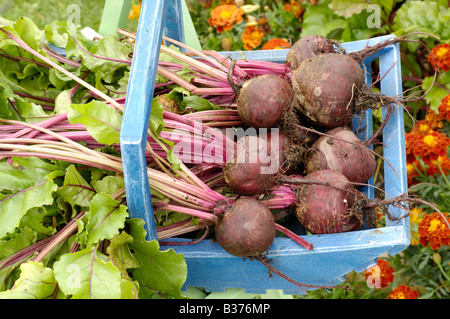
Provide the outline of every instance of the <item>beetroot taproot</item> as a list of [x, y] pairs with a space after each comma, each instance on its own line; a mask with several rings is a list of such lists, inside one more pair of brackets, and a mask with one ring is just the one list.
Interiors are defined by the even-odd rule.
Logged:
[[295, 42], [289, 50], [286, 59], [286, 63], [289, 63], [289, 67], [293, 70], [299, 67], [299, 66], [303, 61], [313, 57], [320, 54], [337, 52], [335, 48], [332, 41], [323, 36], [315, 35], [312, 35], [301, 38]]
[[296, 215], [302, 225], [312, 234], [322, 234], [337, 233], [358, 230], [362, 227], [362, 216], [353, 210], [353, 206], [358, 198], [357, 192], [353, 186], [342, 173], [330, 170], [322, 170], [311, 173], [305, 176], [302, 183], [298, 185], [298, 195], [296, 206]]
[[224, 171], [224, 178], [226, 183], [232, 190], [238, 194], [248, 196], [262, 194], [268, 186], [270, 182], [272, 175], [278, 171], [278, 165], [279, 157], [273, 158], [266, 141], [258, 136], [252, 135], [246, 135], [237, 140], [237, 149], [232, 161], [225, 164]]
[[274, 185], [274, 176], [277, 174], [290, 174], [295, 172], [299, 168], [303, 169], [306, 155], [305, 147], [307, 138], [299, 142], [294, 143], [290, 137], [283, 133], [276, 130], [270, 134], [252, 135], [246, 135], [238, 139], [236, 147], [236, 152], [230, 161], [225, 164], [223, 171], [225, 181], [232, 191], [238, 194], [247, 196], [258, 195], [266, 192], [267, 189]]
[[269, 128], [276, 127], [283, 117], [284, 114], [292, 109], [294, 101], [294, 92], [289, 82], [275, 75], [260, 75], [246, 81], [242, 86], [237, 97], [237, 110], [243, 122], [250, 127], [261, 128]]
[[248, 198], [241, 198], [236, 201], [235, 205], [224, 214], [217, 222], [215, 226], [215, 237], [218, 244], [229, 253], [235, 256], [242, 257], [250, 257], [259, 256], [267, 250], [272, 244], [275, 238], [276, 228], [273, 214], [267, 207], [256, 199]]
[[328, 131], [313, 143], [308, 153], [306, 169], [307, 174], [321, 170], [332, 170], [341, 172], [350, 182], [361, 183], [366, 183], [376, 170], [376, 159], [370, 151], [348, 126], [342, 127], [338, 127]]
[[362, 69], [358, 63], [347, 55], [335, 53], [328, 53], [318, 55], [302, 62], [300, 66], [293, 72], [292, 83], [299, 109], [308, 120], [317, 127], [328, 129], [348, 124], [351, 120], [356, 111], [353, 106], [353, 104], [359, 92], [366, 86]]

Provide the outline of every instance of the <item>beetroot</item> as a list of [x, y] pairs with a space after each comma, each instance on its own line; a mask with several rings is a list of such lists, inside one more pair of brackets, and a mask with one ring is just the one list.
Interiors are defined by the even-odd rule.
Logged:
[[229, 253], [235, 256], [242, 257], [248, 257], [259, 256], [271, 246], [275, 237], [276, 230], [274, 218], [272, 212], [263, 204], [256, 199], [248, 198], [241, 198], [236, 201], [235, 205], [220, 218], [218, 220], [215, 227], [215, 237], [218, 244]]
[[345, 126], [335, 128], [329, 131], [323, 136], [316, 140], [309, 151], [306, 168], [307, 174], [321, 170], [333, 170], [341, 172], [350, 182], [361, 183], [366, 183], [376, 170], [376, 161], [373, 155], [349, 127]]
[[353, 59], [347, 55], [335, 53], [327, 53], [315, 56], [305, 61], [294, 71], [292, 79], [292, 86], [294, 90], [299, 109], [311, 122], [314, 126], [329, 129], [336, 127], [345, 125], [350, 122], [355, 112], [353, 105], [358, 93], [362, 91], [365, 84], [363, 72], [359, 64]]
[[283, 133], [276, 132], [259, 136], [253, 135], [245, 135], [238, 140], [237, 145], [236, 152], [231, 162], [226, 163], [223, 171], [225, 181], [232, 191], [240, 195], [250, 196], [265, 193], [268, 188], [274, 185], [274, 178], [276, 174], [290, 174], [295, 172], [299, 168], [303, 168], [305, 161], [306, 152], [302, 143], [309, 144], [313, 137], [305, 137], [300, 144], [292, 142], [292, 138]]
[[294, 101], [294, 93], [292, 87], [286, 80], [274, 75], [261, 75], [245, 81], [237, 96], [237, 109], [240, 116], [244, 123], [251, 127], [260, 128], [269, 128], [276, 127], [283, 117], [285, 113], [292, 109]]
[[232, 162], [227, 163], [224, 168], [224, 177], [227, 184], [235, 193], [242, 195], [257, 195], [263, 193], [269, 184], [273, 173], [277, 173], [278, 167], [271, 169], [272, 160], [280, 160], [277, 158], [271, 158], [269, 148], [265, 140], [257, 136], [247, 135], [238, 140], [237, 145], [237, 150]]
[[293, 44], [288, 53], [286, 58], [286, 62], [289, 63], [290, 68], [293, 70], [297, 69], [302, 62], [317, 55], [327, 53], [331, 53], [336, 52], [334, 47], [333, 42], [325, 37], [316, 35], [310, 35], [312, 36], [307, 36], [298, 40]]
[[322, 234], [337, 233], [358, 230], [362, 227], [362, 217], [352, 209], [357, 199], [357, 194], [355, 189], [344, 175], [339, 172], [328, 170], [322, 170], [307, 175], [303, 178], [306, 181], [298, 185], [298, 197], [296, 205], [296, 215], [300, 222], [307, 230], [313, 234]]
[[306, 152], [303, 143], [308, 144], [313, 140], [311, 135], [303, 138], [301, 144], [293, 143], [291, 138], [285, 134], [277, 131], [273, 133], [265, 134], [260, 136], [252, 135], [245, 135], [238, 140], [237, 145], [236, 152], [231, 162], [226, 163], [223, 171], [225, 181], [232, 191], [240, 195], [250, 196], [265, 193], [268, 188], [274, 185], [274, 179], [276, 174], [290, 174], [295, 172], [299, 168], [303, 168], [305, 161]]

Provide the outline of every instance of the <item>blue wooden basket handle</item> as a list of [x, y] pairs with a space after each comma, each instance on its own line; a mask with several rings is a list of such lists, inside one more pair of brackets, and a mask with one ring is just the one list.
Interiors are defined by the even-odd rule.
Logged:
[[180, 0], [143, 0], [128, 87], [120, 139], [128, 209], [131, 218], [141, 218], [146, 222], [145, 226], [147, 233], [147, 240], [157, 239], [157, 235], [153, 215], [152, 203], [147, 172], [147, 164], [145, 158], [145, 149], [147, 138], [148, 127], [157, 69], [163, 31], [165, 36], [184, 42], [183, 25]]

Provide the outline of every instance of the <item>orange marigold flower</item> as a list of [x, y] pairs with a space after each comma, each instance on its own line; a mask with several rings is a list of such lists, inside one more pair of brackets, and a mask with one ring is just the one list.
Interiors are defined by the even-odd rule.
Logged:
[[391, 291], [388, 297], [388, 299], [416, 299], [420, 296], [417, 290], [411, 288], [411, 287], [404, 285], [400, 285]]
[[288, 12], [292, 12], [295, 16], [297, 18], [299, 18], [304, 12], [305, 11], [303, 6], [301, 4], [294, 0], [290, 0], [290, 3], [284, 5], [283, 9]]
[[[432, 176], [436, 174], [442, 174], [437, 162], [438, 160], [444, 174], [450, 173], [450, 160], [447, 156], [447, 149], [450, 144], [450, 139], [443, 133], [432, 130], [426, 121], [422, 120], [417, 122], [413, 130], [409, 133], [405, 133], [405, 145], [406, 155], [408, 184], [413, 186], [416, 182], [415, 177], [419, 176], [417, 169], [425, 173], [429, 176]], [[422, 169], [418, 159], [420, 157], [426, 165], [425, 171]]]
[[447, 152], [447, 148], [450, 144], [450, 139], [443, 133], [431, 130], [426, 134], [419, 134], [413, 141], [413, 145], [409, 145], [408, 149], [412, 148], [412, 152], [415, 157], [421, 157], [425, 163], [429, 163], [438, 159], [439, 156], [446, 156]]
[[264, 34], [260, 28], [255, 24], [250, 24], [252, 25], [247, 25], [243, 34], [241, 38], [242, 42], [244, 43], [244, 47], [246, 50], [250, 50], [254, 49], [259, 46], [262, 42], [262, 37], [263, 39]]
[[443, 124], [441, 115], [437, 113], [430, 109], [427, 112], [424, 119], [417, 121], [410, 133], [421, 133], [425, 134], [432, 130], [438, 130], [442, 128]]
[[418, 134], [425, 133], [425, 134], [429, 132], [431, 129], [430, 125], [429, 124], [426, 120], [427, 119], [422, 119], [418, 121], [417, 121], [413, 128], [412, 127], [411, 133], [414, 132], [415, 132]]
[[[438, 159], [427, 164], [426, 174], [429, 176], [432, 176], [436, 174], [441, 174], [441, 169], [440, 171], [439, 167], [440, 166], [442, 170], [446, 175], [449, 173], [450, 169], [450, 159], [446, 156], [439, 156]], [[439, 166], [438, 165], [437, 161], [439, 161]]]
[[417, 143], [417, 139], [419, 138], [420, 134], [417, 129], [405, 134], [405, 139], [406, 159], [407, 163], [412, 163], [416, 161], [416, 158], [414, 154], [414, 149]]
[[448, 246], [450, 245], [450, 230], [447, 224], [450, 220], [447, 213], [444, 213], [445, 219], [437, 212], [431, 214], [427, 214], [423, 219], [419, 226], [420, 242], [425, 247], [429, 242], [431, 249], [437, 249], [441, 247], [441, 245]]
[[262, 50], [266, 50], [283, 49], [289, 48], [290, 46], [289, 42], [286, 41], [286, 40], [278, 38], [274, 38], [269, 40], [263, 45]]
[[435, 70], [440, 69], [444, 71], [449, 71], [450, 69], [450, 44], [446, 43], [442, 44], [440, 44], [434, 47], [431, 52], [428, 56], [428, 60]]
[[450, 94], [446, 96], [441, 100], [441, 103], [438, 109], [439, 114], [442, 119], [448, 121], [450, 121]]
[[382, 259], [378, 259], [377, 264], [373, 266], [366, 269], [365, 274], [366, 281], [369, 286], [377, 288], [382, 288], [387, 287], [389, 283], [394, 281], [394, 276], [393, 274], [394, 270], [392, 266], [390, 266], [388, 262]]
[[431, 130], [437, 130], [442, 128], [443, 127], [443, 123], [442, 121], [443, 119], [440, 114], [437, 113], [430, 109], [427, 113], [424, 120], [426, 124], [430, 127]]
[[214, 8], [211, 12], [211, 16], [208, 21], [210, 26], [215, 26], [217, 31], [221, 33], [227, 30], [231, 30], [233, 25], [236, 23], [238, 24], [242, 22], [244, 13], [242, 9], [239, 8], [235, 5], [221, 5]]
[[140, 17], [141, 7], [141, 3], [134, 5], [129, 13], [128, 18], [129, 19], [138, 19]]

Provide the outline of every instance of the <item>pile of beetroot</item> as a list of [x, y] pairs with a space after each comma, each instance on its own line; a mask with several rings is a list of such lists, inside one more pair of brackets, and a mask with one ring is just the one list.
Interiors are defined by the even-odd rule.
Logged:
[[[237, 95], [237, 111], [246, 125], [257, 128], [269, 128], [278, 127], [283, 141], [279, 158], [279, 169], [271, 174], [263, 172], [268, 161], [261, 161], [254, 163], [243, 163], [236, 160], [226, 164], [224, 171], [225, 180], [230, 188], [238, 194], [246, 196], [263, 194], [272, 186], [285, 182], [294, 186], [297, 198], [294, 204], [296, 215], [302, 225], [312, 234], [323, 234], [359, 230], [366, 219], [366, 212], [362, 211], [359, 204], [364, 196], [355, 187], [366, 183], [376, 170], [376, 160], [370, 148], [357, 137], [350, 127], [354, 115], [363, 110], [355, 110], [355, 101], [361, 98], [359, 94], [367, 90], [362, 69], [356, 60], [337, 51], [332, 42], [322, 37], [308, 37], [300, 40], [293, 46], [287, 57], [287, 63], [291, 66], [292, 74], [290, 82], [275, 75], [260, 75], [244, 82]], [[244, 216], [253, 215], [255, 223], [260, 221], [262, 210], [247, 207]], [[262, 140], [253, 142], [262, 146], [258, 149], [267, 156], [271, 156], [269, 147]], [[287, 172], [304, 176], [288, 179]], [[263, 233], [273, 237], [273, 233], [264, 228]], [[260, 247], [253, 254], [261, 253]], [[218, 233], [218, 243], [222, 242]], [[239, 224], [247, 224], [241, 220]]]
[[[197, 61], [214, 68], [218, 60], [222, 69], [227, 70], [227, 79], [212, 79], [198, 70], [196, 76], [203, 81], [192, 80], [197, 86], [187, 86], [173, 76], [170, 83], [178, 83], [192, 92], [221, 106], [222, 110], [200, 111], [175, 115], [173, 109], [164, 112], [168, 118], [183, 118], [189, 125], [202, 119], [203, 127], [220, 128], [223, 139], [234, 145], [231, 152], [226, 152], [220, 165], [197, 165], [194, 170], [210, 172], [216, 168], [216, 176], [224, 179], [215, 183], [213, 191], [225, 194], [227, 199], [218, 203], [207, 219], [215, 224], [214, 235], [217, 243], [232, 255], [243, 257], [260, 257], [273, 243], [277, 229], [296, 241], [307, 249], [315, 248], [277, 222], [276, 213], [281, 207], [285, 214], [295, 215], [303, 227], [311, 234], [327, 234], [359, 230], [365, 225], [374, 227], [374, 216], [382, 201], [369, 200], [357, 187], [366, 185], [376, 169], [376, 154], [370, 148], [374, 138], [369, 141], [361, 141], [351, 129], [352, 119], [368, 109], [380, 106], [378, 96], [366, 85], [364, 72], [358, 60], [343, 51], [338, 43], [319, 36], [312, 36], [298, 40], [289, 51], [285, 64], [255, 61], [226, 59], [216, 52], [187, 51], [186, 56], [200, 56]], [[241, 121], [239, 128], [256, 132], [231, 141], [225, 130], [237, 126], [219, 119], [225, 110]], [[278, 198], [278, 206], [265, 205], [272, 197]], [[155, 93], [162, 95], [167, 92], [162, 84]], [[388, 109], [394, 100], [386, 97], [386, 105]], [[392, 200], [388, 204], [401, 202]]]

